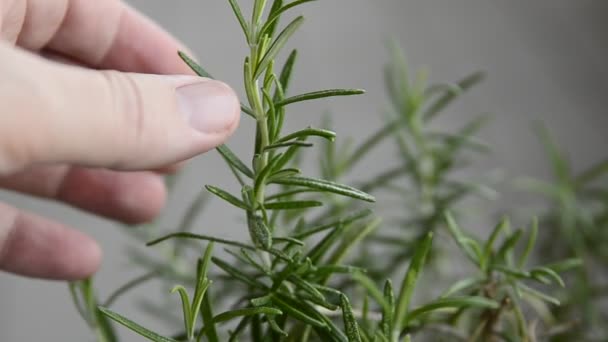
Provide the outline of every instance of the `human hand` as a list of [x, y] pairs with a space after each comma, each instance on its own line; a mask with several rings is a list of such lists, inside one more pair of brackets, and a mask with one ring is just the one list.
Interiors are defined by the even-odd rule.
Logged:
[[[221, 144], [237, 127], [240, 114], [239, 103], [233, 91], [223, 83], [193, 76], [160, 76], [151, 74], [193, 75], [175, 53], [181, 46], [163, 30], [118, 0], [93, 1], [87, 0], [0, 0], [0, 186], [32, 195], [58, 200], [91, 212], [130, 223], [147, 221], [156, 216], [164, 204], [166, 193], [161, 177], [152, 171], [189, 158]], [[84, 234], [60, 224], [0, 203], [0, 269], [22, 275], [52, 279], [77, 280], [93, 274], [99, 267], [102, 252], [94, 240]], [[57, 63], [57, 59], [73, 61], [80, 66]]]

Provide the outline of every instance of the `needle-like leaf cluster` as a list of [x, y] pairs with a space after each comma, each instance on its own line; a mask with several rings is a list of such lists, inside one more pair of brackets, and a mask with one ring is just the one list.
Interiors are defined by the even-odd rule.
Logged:
[[[110, 294], [105, 301], [98, 301], [91, 280], [71, 284], [70, 289], [79, 311], [101, 342], [119, 341], [111, 322], [124, 326], [151, 341], [438, 341], [535, 341], [556, 336], [561, 328], [552, 315], [564, 296], [553, 296], [552, 288], [567, 286], [560, 273], [579, 266], [588, 251], [602, 255], [600, 235], [578, 236], [562, 256], [570, 259], [557, 263], [539, 258], [534, 248], [540, 235], [536, 219], [529, 229], [513, 229], [505, 218], [483, 240], [475, 237], [455, 223], [460, 213], [457, 203], [473, 194], [493, 195], [493, 191], [481, 181], [469, 182], [454, 176], [470, 163], [466, 158], [489, 150], [475, 135], [485, 122], [484, 115], [451, 132], [437, 131], [432, 124], [450, 104], [484, 78], [484, 74], [478, 71], [453, 84], [428, 85], [424, 70], [412, 79], [402, 54], [396, 46], [391, 47], [392, 61], [386, 69], [387, 92], [391, 101], [386, 124], [353, 148], [349, 144], [335, 145], [336, 133], [324, 126], [284, 132], [291, 105], [318, 99], [363, 94], [360, 89], [329, 89], [292, 95], [290, 90], [298, 53], [293, 49], [278, 68], [285, 45], [305, 20], [300, 15], [283, 25], [281, 17], [314, 0], [252, 0], [248, 17], [237, 0], [228, 0], [245, 38], [249, 53], [243, 60], [244, 102], [240, 104], [243, 114], [256, 123], [251, 157], [239, 156], [226, 145], [216, 148], [241, 191], [233, 191], [207, 184], [184, 214], [176, 229], [164, 235], [152, 224], [136, 236], [162, 255], [159, 259], [133, 249], [129, 258], [145, 271]], [[587, 201], [606, 200], [606, 191], [595, 183], [608, 170], [604, 162], [573, 178], [558, 154], [551, 148], [559, 185], [533, 184], [556, 201], [555, 209], [548, 214], [549, 220], [564, 230], [582, 222], [607, 223], [606, 206], [587, 216]], [[123, 294], [152, 279], [161, 279], [171, 294], [161, 303], [145, 301], [146, 310], [168, 321], [176, 320], [178, 332], [166, 334], [142, 325], [110, 308]], [[193, 224], [210, 196], [240, 211], [243, 223], [230, 229], [241, 230], [246, 239], [234, 240], [198, 232]], [[447, 256], [436, 253], [439, 238], [449, 236], [461, 253], [461, 258], [450, 255], [444, 262], [457, 265], [468, 259], [473, 274], [462, 274], [440, 295], [429, 300], [425, 275], [441, 276], [429, 261]], [[398, 163], [353, 187], [340, 181], [386, 140], [394, 142]], [[303, 174], [298, 166], [304, 151], [323, 141], [320, 178]], [[397, 194], [398, 211], [384, 222], [367, 207], [382, 192]], [[200, 76], [213, 77], [203, 67], [181, 51], [178, 56]], [[544, 261], [542, 266], [529, 266], [531, 259]], [[192, 250], [196, 252], [196, 264], [190, 263]]]
[[579, 268], [577, 273], [571, 279], [571, 288], [559, 294], [564, 303], [556, 313], [557, 317], [566, 322], [570, 322], [576, 327], [557, 341], [566, 341], [582, 337], [588, 340], [601, 339], [608, 335], [608, 321], [602, 301], [608, 293], [607, 280], [603, 275], [608, 264], [608, 160], [599, 161], [579, 172], [574, 171], [564, 152], [561, 151], [547, 129], [539, 125], [537, 131], [547, 153], [553, 173], [553, 180], [549, 182], [530, 178], [519, 179], [519, 184], [529, 191], [539, 194], [548, 200], [550, 207], [541, 218], [549, 228], [539, 236], [541, 242], [538, 258], [544, 261], [566, 257], [575, 257], [586, 261], [584, 267]]

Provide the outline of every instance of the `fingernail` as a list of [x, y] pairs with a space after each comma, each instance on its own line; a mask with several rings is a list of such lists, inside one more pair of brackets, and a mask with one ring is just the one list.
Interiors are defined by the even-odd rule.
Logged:
[[207, 79], [200, 79], [193, 83], [189, 83], [176, 88], [178, 107], [192, 128], [203, 133], [220, 133], [225, 131], [233, 125], [236, 118], [239, 114], [239, 102], [233, 90], [228, 86], [221, 82]]

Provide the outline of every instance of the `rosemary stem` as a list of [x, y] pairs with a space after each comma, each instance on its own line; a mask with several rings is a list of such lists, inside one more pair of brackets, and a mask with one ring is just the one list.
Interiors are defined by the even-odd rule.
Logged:
[[[255, 203], [254, 208], [263, 208], [265, 200], [265, 179], [259, 179], [258, 175], [265, 169], [268, 164], [269, 158], [266, 148], [270, 143], [269, 127], [260, 87], [258, 74], [256, 70], [259, 66], [259, 54], [264, 52], [259, 50], [258, 44], [252, 44], [250, 47], [250, 59], [252, 68], [248, 75], [247, 70], [245, 76], [246, 87], [250, 89], [249, 101], [254, 113], [256, 120], [256, 136], [258, 140], [255, 145], [254, 154], [258, 158], [254, 166], [254, 185], [255, 192], [253, 195]], [[262, 255], [262, 259], [266, 262], [270, 261], [268, 255]], [[258, 228], [253, 227], [249, 227], [250, 232]], [[252, 19], [252, 25], [255, 25], [255, 21]]]
[[[261, 141], [260, 145], [261, 153], [260, 164], [259, 171], [265, 168], [268, 162], [268, 153], [264, 151], [266, 147], [270, 144], [269, 139], [268, 125], [265, 117], [261, 117], [263, 118], [258, 119], [258, 125], [259, 133]], [[259, 190], [256, 194], [256, 200], [258, 204], [263, 205], [265, 198], [265, 185], [261, 184]]]
[[[262, 101], [262, 97], [260, 91], [259, 82], [257, 78], [248, 80], [251, 84], [252, 94], [251, 102], [250, 104], [253, 108], [257, 123], [256, 132], [260, 139], [260, 143], [255, 152], [260, 154], [259, 164], [254, 171], [257, 173], [264, 169], [268, 162], [268, 155], [264, 150], [270, 143], [269, 139], [268, 126], [266, 115]], [[255, 194], [257, 203], [263, 206], [265, 193], [265, 185], [261, 184], [259, 191]], [[250, 52], [251, 53], [250, 60], [255, 61], [254, 65], [257, 65], [257, 55], [258, 53], [257, 46], [252, 46]]]

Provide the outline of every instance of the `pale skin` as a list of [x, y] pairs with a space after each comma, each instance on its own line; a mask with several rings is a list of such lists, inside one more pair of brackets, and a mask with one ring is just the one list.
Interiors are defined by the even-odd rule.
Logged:
[[[0, 187], [35, 196], [63, 202], [86, 211], [128, 223], [151, 221], [165, 205], [166, 192], [161, 176], [163, 170], [175, 169], [175, 164], [207, 151], [224, 142], [237, 129], [240, 113], [238, 99], [230, 87], [220, 82], [196, 77], [175, 53], [183, 47], [177, 41], [147, 18], [118, 0], [0, 0]], [[78, 280], [94, 274], [101, 264], [101, 249], [93, 239], [73, 228], [0, 202], [0, 270], [31, 277], [62, 280]]]

